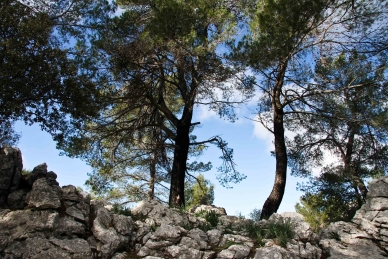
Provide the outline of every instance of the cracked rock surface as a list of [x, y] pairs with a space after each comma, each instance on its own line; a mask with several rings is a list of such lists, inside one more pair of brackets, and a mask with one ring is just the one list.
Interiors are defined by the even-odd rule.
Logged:
[[[158, 259], [168, 258], [191, 259], [326, 259], [358, 258], [377, 259], [388, 258], [388, 177], [384, 177], [371, 182], [366, 202], [356, 214], [351, 222], [338, 222], [332, 223], [320, 233], [315, 233], [298, 213], [273, 214], [268, 221], [261, 221], [257, 223], [226, 214], [225, 209], [206, 205], [197, 206], [190, 212], [182, 212], [154, 201], [142, 201], [131, 212], [132, 216], [112, 214], [107, 203], [100, 201], [91, 201], [88, 193], [78, 190], [72, 185], [60, 187], [53, 172], [48, 172], [46, 164], [38, 165], [28, 176], [20, 176], [22, 165], [20, 150], [7, 147], [0, 150], [0, 235], [0, 258], [13, 259], [35, 258], [44, 259], [60, 259], [65, 258], [86, 259], [103, 258], [124, 259], [135, 258]], [[276, 239], [264, 239], [259, 242], [249, 237], [244, 226], [248, 224], [265, 224], [269, 221], [289, 221], [294, 227], [295, 236], [281, 247]], [[218, 220], [213, 226], [197, 214], [206, 211], [218, 215]]]

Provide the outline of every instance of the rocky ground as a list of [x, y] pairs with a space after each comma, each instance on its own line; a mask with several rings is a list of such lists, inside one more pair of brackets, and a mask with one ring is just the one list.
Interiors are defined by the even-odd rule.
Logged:
[[[334, 259], [351, 258], [364, 258], [373, 259], [388, 258], [388, 176], [371, 182], [367, 201], [355, 216], [352, 222], [340, 222], [332, 223], [320, 233], [314, 233], [301, 216], [295, 213], [273, 214], [269, 220], [256, 223], [249, 220], [227, 215], [224, 209], [213, 206], [200, 206], [192, 209], [190, 213], [170, 208], [155, 201], [144, 201], [131, 211], [129, 216], [111, 213], [110, 206], [100, 201], [91, 201], [89, 194], [78, 190], [73, 186], [59, 186], [54, 172], [48, 172], [45, 164], [39, 165], [27, 176], [21, 176], [22, 163], [20, 150], [8, 147], [0, 150], [0, 258], [57, 258], [109, 258], [122, 259], [137, 258], [158, 259], [162, 258], [199, 259], [213, 258], [234, 259], [252, 258], [259, 259], [303, 258], [308, 259], [330, 258]], [[248, 227], [257, 226], [268, 226], [271, 222], [286, 223], [293, 227], [295, 235], [285, 243], [277, 238], [259, 240], [248, 233]], [[213, 216], [205, 219], [204, 214]]]

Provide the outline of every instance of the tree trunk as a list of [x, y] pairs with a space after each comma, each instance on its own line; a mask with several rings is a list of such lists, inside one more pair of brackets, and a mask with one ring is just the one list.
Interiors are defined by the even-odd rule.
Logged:
[[275, 111], [274, 118], [274, 128], [275, 144], [276, 166], [275, 179], [273, 188], [269, 196], [263, 206], [262, 210], [261, 219], [267, 219], [274, 213], [276, 213], [281, 203], [284, 193], [286, 183], [287, 171], [287, 154], [286, 150], [284, 134], [283, 115], [283, 111], [282, 110], [278, 111]]
[[177, 133], [175, 142], [175, 146], [173, 163], [171, 173], [171, 180], [169, 201], [169, 205], [173, 207], [185, 207], [184, 187], [186, 170], [188, 154], [190, 141], [189, 137], [190, 131], [190, 126], [191, 118], [188, 123], [181, 123], [177, 128]]
[[261, 218], [259, 219], [267, 219], [274, 213], [276, 213], [281, 203], [284, 194], [286, 182], [287, 172], [287, 154], [285, 142], [284, 129], [284, 116], [283, 107], [280, 99], [283, 83], [287, 62], [286, 62], [280, 66], [280, 71], [277, 77], [276, 83], [273, 92], [273, 96], [272, 100], [274, 111], [274, 119], [273, 123], [274, 127], [273, 129], [275, 146], [276, 168], [274, 185], [270, 195], [265, 202], [262, 209]]
[[155, 151], [151, 158], [150, 165], [150, 174], [149, 187], [148, 196], [148, 200], [153, 200], [154, 198], [155, 181], [156, 171], [156, 153]]

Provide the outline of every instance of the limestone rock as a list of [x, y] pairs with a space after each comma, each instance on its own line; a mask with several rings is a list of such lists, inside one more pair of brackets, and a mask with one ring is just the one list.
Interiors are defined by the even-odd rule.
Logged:
[[[103, 258], [110, 258], [116, 251], [128, 246], [130, 241], [130, 237], [121, 235], [115, 228], [114, 221], [115, 216], [110, 213], [107, 209], [101, 206], [97, 206], [97, 211], [95, 211], [96, 217], [93, 222], [92, 230], [93, 234], [98, 241], [102, 244], [97, 250], [101, 252]], [[130, 224], [130, 221], [126, 221], [121, 224], [116, 223], [116, 227], [123, 233], [129, 233], [132, 226], [128, 226], [127, 224]]]
[[27, 189], [19, 189], [9, 194], [7, 200], [8, 207], [12, 209], [23, 209], [27, 206], [26, 199], [27, 193], [30, 191]]
[[28, 174], [27, 178], [26, 176], [26, 180], [29, 186], [32, 187], [35, 181], [40, 178], [45, 178], [47, 175], [47, 165], [46, 163], [42, 163], [34, 168], [30, 174]]
[[184, 235], [188, 232], [184, 229], [178, 226], [173, 226], [165, 224], [163, 224], [158, 228], [157, 228], [155, 232], [151, 237], [151, 239], [158, 240], [166, 240], [174, 242], [177, 242], [182, 238], [180, 237]]
[[217, 207], [213, 205], [198, 205], [193, 207], [192, 207], [189, 212], [194, 214], [202, 212], [211, 212], [211, 211], [217, 214], [218, 215], [227, 215], [226, 211], [225, 209], [221, 207]]
[[55, 225], [54, 230], [58, 235], [64, 236], [66, 235], [71, 237], [75, 235], [76, 236], [80, 236], [84, 235], [86, 231], [85, 226], [85, 225], [79, 222], [74, 220], [73, 218], [68, 216], [63, 216], [65, 217], [59, 217]]
[[61, 190], [59, 186], [55, 185], [51, 185], [47, 182], [46, 178], [38, 178], [34, 183], [31, 191], [27, 195], [26, 200], [30, 208], [45, 209], [57, 209], [61, 207]]
[[19, 149], [6, 146], [8, 147], [0, 148], [0, 208], [6, 206], [7, 202], [7, 198], [10, 193], [17, 190], [19, 186], [19, 184], [21, 177], [21, 173], [23, 166], [22, 161], [22, 157], [21, 153]]

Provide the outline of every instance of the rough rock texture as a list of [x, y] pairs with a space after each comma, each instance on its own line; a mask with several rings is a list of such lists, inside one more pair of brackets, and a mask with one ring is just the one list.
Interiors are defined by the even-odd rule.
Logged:
[[0, 148], [0, 208], [5, 206], [7, 202], [7, 198], [10, 193], [18, 189], [21, 176], [21, 172], [23, 167], [22, 162], [22, 157], [21, 152], [18, 148], [13, 148], [6, 146], [8, 147]]
[[[273, 214], [268, 221], [261, 221], [257, 223], [234, 216], [228, 216], [223, 208], [218, 208], [214, 206], [202, 205], [192, 209], [191, 213], [182, 212], [154, 201], [142, 201], [131, 211], [132, 217], [112, 213], [107, 205], [100, 201], [91, 201], [89, 194], [78, 190], [72, 185], [59, 187], [55, 172], [48, 172], [46, 163], [39, 165], [27, 176], [21, 176], [21, 155], [18, 149], [5, 148], [0, 150], [1, 172], [0, 193], [2, 201], [0, 209], [0, 258], [14, 259], [29, 258], [79, 258], [85, 259], [104, 258], [124, 259], [135, 258], [158, 259], [168, 258], [191, 259], [292, 259], [323, 259], [362, 258], [375, 259], [388, 258], [388, 176], [372, 182], [369, 187], [370, 191], [365, 204], [357, 213], [352, 222], [336, 222], [331, 224], [319, 234], [313, 232], [310, 227], [298, 213]], [[263, 225], [273, 221], [289, 222], [294, 227], [295, 237], [281, 247], [278, 240], [266, 239], [259, 241], [248, 237], [246, 226], [254, 224]], [[219, 221], [207, 222], [203, 217], [204, 211], [214, 211]]]

